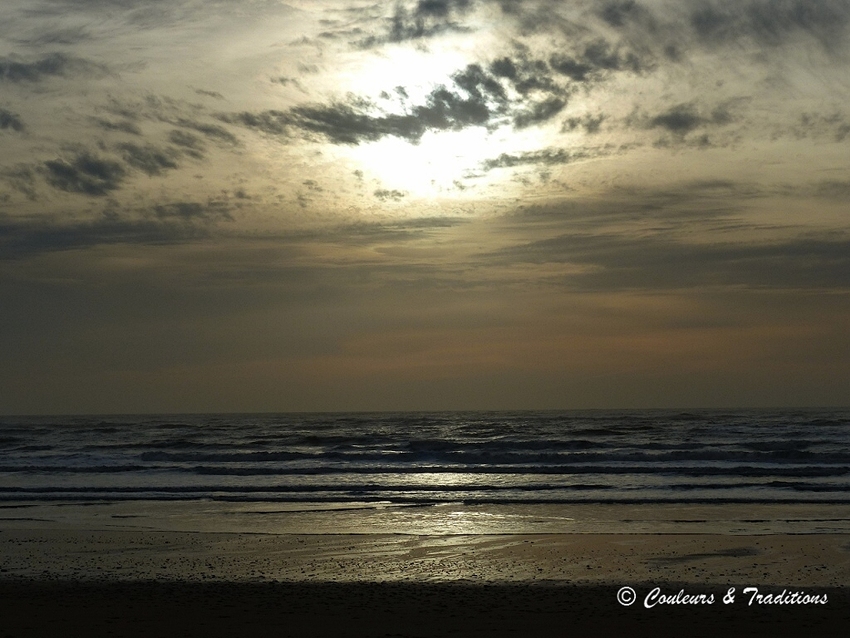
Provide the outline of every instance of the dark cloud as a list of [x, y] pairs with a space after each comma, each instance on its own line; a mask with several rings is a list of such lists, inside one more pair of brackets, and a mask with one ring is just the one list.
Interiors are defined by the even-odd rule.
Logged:
[[184, 153], [198, 159], [203, 157], [205, 146], [202, 140], [195, 135], [186, 131], [179, 129], [174, 129], [169, 134], [169, 141], [176, 146], [180, 147]]
[[747, 200], [765, 196], [765, 192], [755, 184], [724, 179], [710, 179], [673, 184], [665, 188], [650, 189], [635, 187], [614, 189], [611, 194], [618, 199], [617, 203], [605, 202], [593, 213], [597, 215], [606, 208], [613, 206], [615, 210], [633, 218], [651, 215], [667, 220], [674, 219], [679, 220], [683, 223], [690, 223], [698, 219], [706, 220], [739, 212], [743, 203]]
[[[369, 222], [363, 221], [326, 228], [319, 231], [305, 231], [288, 233], [275, 240], [293, 244], [312, 243], [330, 243], [344, 245], [362, 246], [389, 241], [413, 241], [428, 236], [431, 232], [455, 227], [469, 223], [470, 219], [451, 216], [431, 216], [419, 218], [388, 221], [388, 220]], [[397, 191], [385, 191], [389, 193], [395, 193], [403, 198], [404, 194]]]
[[850, 121], [844, 113], [834, 112], [827, 115], [819, 113], [803, 113], [796, 124], [792, 129], [792, 133], [799, 138], [831, 138], [837, 142], [842, 142], [850, 136]]
[[603, 39], [599, 38], [585, 44], [581, 50], [570, 55], [554, 54], [549, 61], [552, 69], [576, 82], [586, 82], [600, 79], [607, 72], [616, 72], [623, 71], [635, 73], [641, 73], [652, 69], [655, 65], [654, 61], [642, 58], [632, 51], [625, 51]]
[[101, 196], [119, 187], [126, 174], [124, 167], [118, 162], [108, 159], [104, 159], [87, 151], [82, 151], [69, 161], [60, 159], [44, 162], [43, 167], [48, 183], [55, 188], [68, 192], [73, 192], [97, 196]]
[[418, 16], [446, 17], [454, 11], [466, 12], [472, 4], [472, 0], [418, 0], [415, 12]]
[[486, 170], [498, 168], [511, 168], [526, 165], [554, 165], [567, 164], [578, 159], [586, 159], [589, 155], [585, 152], [573, 152], [562, 149], [556, 149], [550, 148], [539, 151], [535, 151], [516, 154], [502, 154], [496, 158], [487, 160], [482, 163], [482, 167]]
[[287, 129], [291, 122], [291, 118], [287, 112], [276, 110], [269, 110], [258, 113], [245, 112], [228, 114], [221, 114], [218, 116], [220, 120], [228, 123], [237, 124], [256, 129], [269, 134], [282, 135], [286, 133]]
[[2, 171], [0, 175], [11, 187], [27, 196], [27, 198], [33, 200], [37, 199], [37, 190], [36, 173], [31, 166], [23, 165], [18, 165], [16, 167]]
[[55, 219], [39, 220], [16, 220], [0, 217], [0, 253], [3, 259], [20, 259], [43, 253], [113, 244], [133, 244], [146, 245], [182, 243], [209, 238], [218, 224], [232, 219], [227, 202], [211, 200], [206, 203], [190, 202], [179, 202], [154, 206], [150, 209], [123, 214], [108, 208], [103, 214], [92, 220], [77, 222], [66, 222]]
[[99, 127], [108, 131], [117, 131], [127, 133], [134, 135], [141, 135], [141, 129], [133, 122], [127, 119], [116, 121], [108, 120], [104, 118], [92, 118], [92, 121]]
[[49, 77], [65, 77], [80, 74], [105, 71], [104, 67], [85, 60], [60, 53], [52, 53], [32, 62], [25, 62], [11, 58], [0, 58], [0, 82], [37, 82]]
[[[485, 101], [473, 96], [464, 96], [444, 88], [438, 88], [430, 95], [426, 104], [415, 107], [407, 114], [389, 114], [371, 115], [361, 103], [349, 104], [339, 103], [328, 105], [303, 106], [295, 107], [285, 114], [274, 114], [271, 127], [263, 128], [267, 132], [277, 132], [282, 120], [287, 123], [303, 130], [324, 135], [333, 143], [356, 144], [366, 141], [374, 141], [386, 136], [395, 136], [417, 143], [427, 130], [459, 130], [470, 125], [486, 125], [492, 115]], [[259, 122], [265, 125], [268, 121], [267, 114], [260, 114]]]
[[374, 190], [374, 196], [380, 200], [383, 201], [391, 200], [398, 201], [405, 197], [405, 193], [397, 190]]
[[366, 48], [387, 43], [395, 43], [428, 38], [449, 32], [464, 32], [469, 30], [458, 19], [474, 4], [469, 0], [419, 0], [413, 5], [403, 2], [396, 2], [392, 16], [387, 21], [386, 31], [381, 35], [368, 37], [356, 43], [360, 46]]
[[169, 169], [176, 169], [178, 165], [175, 160], [178, 154], [172, 149], [160, 149], [150, 144], [140, 145], [129, 143], [117, 145], [124, 159], [129, 165], [142, 171], [151, 176], [158, 175]]
[[98, 118], [94, 121], [102, 128], [109, 130], [122, 130], [135, 133], [138, 128], [137, 122], [149, 121], [168, 124], [175, 127], [199, 133], [209, 140], [221, 145], [235, 146], [239, 144], [238, 138], [230, 131], [219, 124], [208, 121], [203, 115], [206, 111], [203, 107], [165, 96], [148, 95], [139, 100], [121, 100], [110, 96], [101, 109], [120, 119], [119, 121]]
[[589, 147], [579, 150], [570, 151], [560, 148], [548, 148], [538, 151], [531, 151], [515, 154], [503, 153], [497, 157], [483, 161], [480, 166], [485, 170], [491, 170], [495, 168], [514, 168], [518, 166], [555, 166], [610, 155], [613, 151], [613, 147], [602, 146], [594, 148]]
[[282, 86], [287, 86], [291, 85], [296, 88], [303, 93], [307, 93], [307, 91], [301, 83], [297, 78], [288, 77], [284, 76], [280, 76], [275, 78], [271, 78], [271, 82], [278, 84]]
[[692, 28], [702, 40], [714, 43], [723, 43], [744, 38], [750, 38], [763, 45], [779, 45], [795, 34], [808, 34], [829, 49], [846, 44], [846, 30], [850, 20], [850, 4], [845, 0], [756, 0], [747, 2], [732, 2], [702, 1], [697, 3], [690, 20]]
[[230, 207], [225, 201], [211, 200], [204, 204], [196, 202], [180, 202], [154, 206], [152, 210], [154, 216], [159, 220], [188, 222], [201, 221], [209, 223], [220, 221], [231, 221]]
[[817, 196], [844, 202], [850, 201], [850, 180], [841, 181], [839, 180], [822, 181], [814, 188], [814, 194]]
[[183, 118], [178, 118], [174, 123], [175, 125], [190, 129], [200, 133], [209, 139], [215, 141], [225, 143], [229, 145], [238, 145], [238, 140], [235, 135], [220, 125]]
[[601, 114], [594, 115], [587, 114], [582, 117], [574, 117], [566, 119], [562, 128], [563, 132], [577, 130], [580, 126], [588, 134], [594, 134], [599, 132], [601, 128], [602, 123], [606, 118], [605, 114]]
[[543, 60], [531, 58], [525, 49], [521, 49], [512, 57], [507, 56], [496, 60], [490, 64], [490, 71], [494, 76], [508, 80], [516, 92], [523, 96], [527, 96], [536, 92], [558, 96], [566, 95], [567, 91], [553, 79], [549, 64]]
[[[669, 229], [708, 223], [714, 229], [719, 223], [728, 224], [730, 218], [738, 219], [748, 201], [771, 194], [755, 184], [719, 179], [672, 184], [666, 188], [618, 187], [594, 199], [573, 199], [557, 204], [542, 206], [523, 206], [508, 217], [524, 224], [534, 224], [540, 221], [548, 227], [562, 223], [565, 229], [572, 231], [580, 228], [594, 234], [609, 224], [638, 221]], [[606, 146], [577, 154], [576, 159], [594, 158], [617, 152], [619, 148]], [[565, 151], [558, 152], [554, 149], [540, 159], [541, 164], [553, 164], [560, 160], [569, 161], [572, 156]], [[535, 154], [508, 156], [508, 161], [501, 162], [508, 167], [534, 163]], [[749, 225], [745, 230], [753, 230]]]
[[60, 45], [64, 46], [73, 45], [92, 40], [92, 35], [82, 27], [67, 27], [41, 32], [35, 35], [27, 37], [19, 37], [14, 40], [19, 44], [34, 47], [51, 47], [55, 45]]
[[514, 125], [518, 128], [523, 128], [544, 122], [549, 120], [563, 110], [567, 103], [566, 99], [559, 97], [549, 97], [539, 102], [535, 102], [514, 116]]
[[702, 125], [706, 122], [706, 119], [699, 115], [694, 105], [690, 104], [680, 104], [663, 113], [651, 118], [648, 123], [649, 128], [662, 128], [676, 134], [685, 134]]
[[615, 27], [622, 27], [645, 14], [646, 9], [633, 0], [620, 1], [605, 3], [599, 11], [600, 17], [609, 25]]
[[220, 100], [225, 97], [220, 93], [213, 91], [201, 89], [196, 89], [196, 94], [204, 96], [209, 97]]
[[[218, 115], [222, 121], [255, 129], [271, 135], [288, 136], [293, 130], [322, 135], [335, 144], [359, 144], [392, 135], [416, 144], [427, 131], [459, 130], [472, 126], [491, 126], [512, 121], [517, 128], [543, 123], [555, 117], [566, 106], [568, 91], [550, 82], [540, 81], [539, 88], [550, 92], [539, 91], [535, 99], [511, 100], [498, 74], [511, 74], [513, 83], [526, 82], [530, 76], [523, 73], [529, 65], [523, 63], [523, 72], [511, 73], [517, 66], [506, 57], [492, 64], [489, 71], [477, 64], [471, 64], [454, 74], [451, 86], [439, 86], [430, 93], [421, 105], [407, 105], [404, 87], [395, 87], [394, 93], [404, 98], [405, 113], [393, 113], [380, 110], [371, 101], [351, 95], [346, 100], [323, 104], [299, 105], [286, 111], [270, 110], [257, 113], [245, 112]], [[382, 93], [383, 99], [391, 99], [387, 91]]]
[[326, 105], [300, 105], [286, 111], [271, 110], [258, 113], [245, 112], [220, 116], [224, 121], [239, 124], [271, 134], [286, 135], [291, 128], [322, 135], [335, 144], [356, 144], [380, 139], [387, 136], [394, 136], [417, 143], [427, 130], [459, 130], [468, 126], [487, 125], [494, 114], [487, 97], [498, 98], [498, 92], [490, 85], [467, 73], [456, 77], [467, 86], [462, 92], [439, 87], [430, 94], [425, 104], [414, 107], [404, 114], [374, 113], [373, 105], [361, 99], [350, 98], [348, 102], [337, 102]]
[[[117, 244], [150, 245], [180, 244], [214, 238], [226, 230], [226, 224], [233, 220], [231, 202], [226, 199], [209, 199], [205, 202], [176, 202], [152, 206], [146, 209], [118, 211], [110, 203], [103, 213], [91, 220], [69, 222], [59, 218], [18, 220], [0, 215], [0, 260], [22, 259], [43, 253]], [[411, 241], [425, 237], [430, 233], [468, 223], [468, 219], [442, 216], [390, 221], [361, 222], [309, 231], [296, 231], [274, 236], [275, 243], [296, 246], [304, 244], [327, 243], [359, 246], [388, 241]]]
[[0, 108], [0, 130], [8, 129], [19, 132], [23, 131], [25, 127], [18, 114], [7, 110], [3, 108]]
[[782, 289], [850, 289], [850, 238], [802, 238], [772, 243], [726, 243], [696, 244], [679, 241], [659, 234], [646, 236], [604, 235], [571, 233], [566, 235], [513, 247], [490, 256], [511, 263], [563, 263], [582, 267], [583, 272], [568, 276], [562, 283], [570, 287], [593, 290], [664, 289], [723, 286]]
[[[677, 104], [662, 112], [655, 115], [649, 115], [636, 112], [632, 113], [625, 121], [627, 127], [647, 129], [660, 129], [669, 133], [681, 142], [689, 134], [697, 130], [708, 127], [725, 126], [735, 121], [736, 117], [734, 112], [737, 107], [739, 101], [733, 100], [719, 105], [709, 111], [693, 102]], [[708, 140], [707, 135], [700, 139]], [[700, 142], [698, 138], [692, 141]]]

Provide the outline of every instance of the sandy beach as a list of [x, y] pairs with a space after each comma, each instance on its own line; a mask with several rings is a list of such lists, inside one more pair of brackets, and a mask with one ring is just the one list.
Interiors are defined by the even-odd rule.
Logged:
[[403, 534], [246, 534], [80, 530], [0, 530], [3, 581], [130, 581], [263, 583], [272, 582], [376, 582], [502, 584], [628, 585], [671, 582], [711, 586], [716, 590], [727, 584], [779, 587], [842, 587], [850, 583], [850, 537], [843, 535], [767, 535], [763, 536], [614, 534], [411, 535]]
[[[122, 529], [52, 529], [31, 523], [29, 528], [7, 526], [0, 534], [0, 636], [68, 635], [105, 636], [447, 636], [681, 635], [683, 625], [691, 636], [740, 635], [776, 635], [780, 630], [842, 636], [850, 617], [850, 537], [844, 534], [426, 534], [284, 534]], [[630, 601], [623, 587], [634, 589], [634, 603]], [[743, 589], [757, 587], [761, 600]]]

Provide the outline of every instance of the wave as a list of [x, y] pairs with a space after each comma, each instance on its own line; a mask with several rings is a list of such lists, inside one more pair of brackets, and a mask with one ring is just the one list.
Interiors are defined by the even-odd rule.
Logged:
[[[409, 498], [470, 500], [510, 498], [512, 502], [542, 499], [549, 503], [579, 498], [582, 502], [653, 499], [679, 499], [683, 502], [731, 498], [746, 502], [842, 498], [850, 472], [850, 410], [676, 410], [651, 410], [634, 412], [619, 411], [277, 415], [181, 415], [0, 418], [0, 498], [8, 500], [63, 498], [127, 498], [386, 499], [397, 503]], [[446, 479], [439, 474], [465, 475], [469, 480]]]

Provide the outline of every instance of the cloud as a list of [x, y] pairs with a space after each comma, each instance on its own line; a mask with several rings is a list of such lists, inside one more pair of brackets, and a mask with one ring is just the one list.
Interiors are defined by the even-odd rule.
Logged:
[[408, 113], [376, 113], [371, 104], [365, 100], [354, 98], [346, 102], [335, 102], [326, 105], [316, 104], [295, 106], [288, 111], [271, 110], [258, 113], [247, 112], [221, 115], [223, 121], [241, 124], [273, 135], [286, 135], [291, 128], [322, 135], [333, 143], [356, 145], [363, 142], [374, 141], [387, 136], [395, 136], [411, 142], [418, 142], [427, 130], [459, 130], [467, 126], [486, 125], [494, 113], [478, 86], [473, 86], [466, 94], [441, 87], [434, 90], [429, 96], [425, 104], [413, 107]]
[[202, 89], [196, 89], [195, 92], [196, 94], [208, 97], [215, 99], [220, 100], [224, 99], [224, 96], [219, 92]]
[[269, 134], [281, 135], [285, 134], [290, 123], [290, 118], [287, 112], [276, 110], [268, 110], [258, 113], [244, 112], [218, 115], [219, 120], [229, 123], [242, 125], [246, 127], [253, 128]]
[[585, 44], [581, 50], [571, 55], [556, 54], [552, 55], [549, 62], [552, 69], [576, 82], [587, 82], [599, 80], [606, 72], [625, 71], [637, 74], [653, 69], [655, 65], [650, 59], [641, 59], [636, 53], [629, 51], [624, 52], [604, 39], [598, 38]]
[[773, 243], [725, 243], [697, 244], [676, 240], [663, 234], [640, 236], [572, 233], [512, 247], [492, 256], [510, 263], [561, 263], [578, 267], [579, 271], [565, 276], [562, 282], [566, 286], [586, 290], [616, 290], [637, 289], [652, 290], [720, 286], [780, 289], [850, 289], [850, 239], [842, 236], [830, 239], [805, 237]]
[[230, 207], [226, 202], [213, 199], [204, 204], [197, 202], [179, 202], [153, 206], [152, 210], [153, 214], [157, 219], [171, 221], [176, 220], [184, 222], [192, 222], [200, 220], [204, 222], [231, 221]]
[[109, 131], [115, 131], [122, 132], [134, 135], [141, 135], [141, 130], [134, 122], [127, 120], [114, 121], [103, 118], [92, 118], [92, 122], [100, 128]]
[[[413, 241], [427, 237], [430, 232], [452, 228], [470, 223], [468, 218], [453, 216], [428, 216], [419, 218], [386, 220], [340, 224], [334, 227], [326, 227], [319, 230], [310, 230], [286, 233], [275, 240], [292, 244], [333, 243], [331, 244], [360, 246], [388, 242], [402, 242]], [[380, 191], [382, 196], [397, 200], [404, 198], [405, 192], [389, 191]]]
[[160, 149], [150, 144], [140, 145], [129, 143], [118, 144], [124, 159], [129, 165], [142, 171], [150, 176], [161, 175], [165, 170], [176, 169], [178, 165], [175, 160], [178, 153], [171, 149]]
[[100, 157], [88, 151], [82, 151], [69, 161], [58, 159], [44, 162], [43, 167], [48, 183], [55, 188], [68, 192], [73, 192], [97, 196], [101, 196], [119, 187], [126, 174], [124, 167], [118, 162]]
[[0, 59], [0, 81], [17, 83], [28, 82], [38, 82], [50, 77], [65, 77], [74, 75], [92, 73], [96, 72], [101, 73], [105, 71], [105, 67], [80, 58], [70, 56], [60, 53], [51, 53], [33, 62], [24, 62], [14, 59], [5, 57]]
[[92, 40], [92, 35], [82, 27], [74, 27], [60, 28], [42, 32], [30, 37], [19, 37], [14, 40], [19, 44], [35, 47], [41, 47], [57, 45], [62, 45], [64, 46], [73, 45]]
[[531, 103], [530, 106], [519, 112], [515, 115], [513, 120], [516, 128], [524, 128], [545, 122], [549, 120], [562, 111], [567, 104], [567, 100], [560, 97], [549, 97], [538, 102]]
[[613, 27], [623, 27], [636, 20], [644, 18], [648, 15], [648, 10], [634, 0], [620, 0], [622, 1], [609, 2], [605, 3], [598, 11], [599, 16], [609, 25]]
[[816, 196], [845, 202], [850, 200], [850, 180], [841, 181], [839, 180], [830, 180], [828, 181], [823, 181], [817, 184], [814, 189], [814, 193]]
[[177, 202], [153, 206], [145, 210], [120, 213], [109, 207], [101, 215], [91, 220], [70, 222], [52, 218], [18, 220], [0, 217], [0, 255], [7, 260], [24, 258], [43, 253], [113, 244], [129, 244], [146, 245], [184, 243], [209, 238], [219, 223], [231, 221], [230, 206], [224, 201], [211, 200], [205, 203], [193, 202]]
[[701, 126], [711, 120], [707, 120], [700, 115], [693, 104], [681, 104], [673, 107], [667, 111], [651, 118], [646, 125], [650, 128], [662, 128], [667, 130], [672, 133], [683, 135]]
[[794, 35], [805, 34], [813, 38], [831, 50], [846, 43], [846, 29], [850, 21], [850, 4], [845, 0], [755, 0], [747, 2], [733, 2], [699, 1], [691, 15], [690, 24], [699, 38], [703, 41], [720, 44], [749, 37], [761, 45], [781, 45]]
[[701, 129], [726, 126], [734, 122], [737, 118], [735, 111], [741, 100], [730, 100], [719, 105], [709, 111], [694, 102], [690, 102], [677, 104], [659, 113], [652, 115], [635, 111], [624, 120], [626, 127], [650, 130], [661, 130], [671, 134], [672, 138], [662, 138], [656, 142], [656, 146], [664, 146], [674, 142], [678, 144], [691, 143], [700, 146], [706, 146], [711, 144], [707, 134], [686, 139], [688, 135]]
[[549, 64], [543, 60], [530, 58], [525, 50], [522, 50], [512, 57], [508, 56], [497, 59], [490, 64], [490, 71], [494, 76], [508, 80], [511, 84], [513, 89], [523, 97], [536, 92], [555, 95], [565, 95], [567, 91], [554, 81]]
[[13, 168], [4, 170], [0, 174], [0, 175], [11, 187], [27, 196], [31, 200], [37, 199], [36, 180], [36, 174], [32, 167], [27, 165], [22, 164]]
[[179, 118], [172, 124], [193, 130], [202, 134], [209, 139], [215, 141], [231, 145], [238, 145], [239, 141], [235, 135], [223, 127], [219, 125], [199, 121], [191, 120], [187, 118]]
[[457, 18], [466, 13], [474, 3], [469, 0], [418, 0], [414, 5], [404, 2], [396, 2], [392, 16], [386, 20], [386, 28], [383, 34], [362, 39], [357, 42], [360, 47], [367, 48], [389, 43], [397, 43], [434, 37], [449, 32], [465, 32], [469, 30]]
[[572, 117], [565, 120], [562, 128], [562, 132], [573, 131], [581, 126], [587, 134], [594, 134], [599, 132], [602, 124], [606, 116], [600, 113], [596, 115], [586, 114], [582, 117]]
[[380, 200], [385, 201], [389, 200], [398, 201], [405, 197], [405, 193], [397, 190], [388, 190], [383, 189], [374, 191], [374, 196]]
[[19, 132], [23, 131], [25, 127], [18, 114], [7, 110], [3, 108], [0, 108], [0, 130], [4, 130], [7, 129]]
[[[223, 114], [217, 115], [221, 121], [244, 126], [277, 136], [290, 136], [293, 130], [322, 135], [332, 143], [356, 145], [392, 135], [416, 144], [427, 131], [454, 131], [473, 126], [491, 126], [511, 122], [518, 128], [544, 123], [558, 114], [566, 105], [567, 90], [553, 83], [540, 82], [540, 88], [549, 91], [533, 100], [522, 98], [512, 100], [498, 75], [477, 64], [470, 64], [451, 76], [452, 85], [435, 87], [421, 104], [409, 106], [405, 102], [405, 111], [401, 113], [388, 112], [377, 108], [371, 101], [351, 94], [345, 101], [335, 101], [328, 104], [303, 104], [285, 111], [277, 110]], [[511, 73], [509, 66], [514, 64], [506, 58], [490, 66], [503, 76]], [[514, 83], [529, 79], [512, 73]], [[404, 87], [396, 87], [393, 92], [405, 97]], [[390, 94], [386, 91], [382, 94], [388, 98]]]
[[511, 168], [526, 165], [554, 165], [567, 164], [577, 160], [595, 156], [585, 151], [569, 151], [562, 149], [549, 148], [543, 150], [526, 152], [518, 154], [508, 154], [504, 153], [495, 158], [486, 160], [481, 164], [486, 171], [497, 168]]
[[790, 129], [797, 138], [831, 138], [836, 142], [842, 142], [850, 136], [850, 122], [845, 114], [840, 112], [834, 112], [827, 115], [815, 112], [807, 112], [800, 115], [798, 122]]
[[205, 138], [218, 144], [237, 147], [239, 140], [233, 133], [219, 124], [208, 121], [202, 116], [206, 112], [203, 106], [164, 96], [150, 94], [139, 100], [121, 100], [109, 95], [105, 105], [99, 108], [120, 119], [117, 121], [98, 117], [93, 120], [97, 125], [106, 130], [117, 130], [140, 135], [142, 129], [135, 123], [146, 121], [166, 124], [202, 134]]
[[195, 135], [186, 131], [179, 129], [174, 129], [169, 134], [168, 138], [171, 143], [181, 148], [182, 152], [197, 159], [203, 158], [205, 146], [202, 140]]

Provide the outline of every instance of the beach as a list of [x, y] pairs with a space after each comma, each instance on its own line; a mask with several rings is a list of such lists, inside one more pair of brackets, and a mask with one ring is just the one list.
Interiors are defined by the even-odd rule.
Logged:
[[[680, 635], [686, 625], [688, 635], [775, 635], [780, 630], [842, 636], [850, 617], [850, 536], [842, 533], [721, 533], [717, 523], [745, 516], [746, 506], [702, 508], [701, 515], [715, 514], [713, 533], [628, 533], [630, 520], [608, 525], [613, 533], [376, 533], [346, 533], [343, 523], [353, 512], [324, 512], [326, 526], [338, 525], [339, 533], [214, 531], [227, 517], [208, 518], [207, 528], [181, 531], [125, 518], [116, 504], [110, 530], [102, 517], [76, 512], [76, 527], [11, 515], [27, 508], [8, 509], [0, 534], [0, 636], [66, 635], [105, 636], [453, 636]], [[162, 504], [158, 519], [182, 528], [201, 518], [191, 504]], [[472, 520], [484, 513], [480, 508], [467, 513]], [[635, 592], [631, 602], [625, 587]]]
[[847, 411], [562, 412], [263, 415], [149, 415], [6, 418], [0, 424], [7, 447], [0, 474], [0, 638], [7, 636], [295, 636], [300, 637], [593, 636], [844, 635], [850, 616], [850, 519]]

